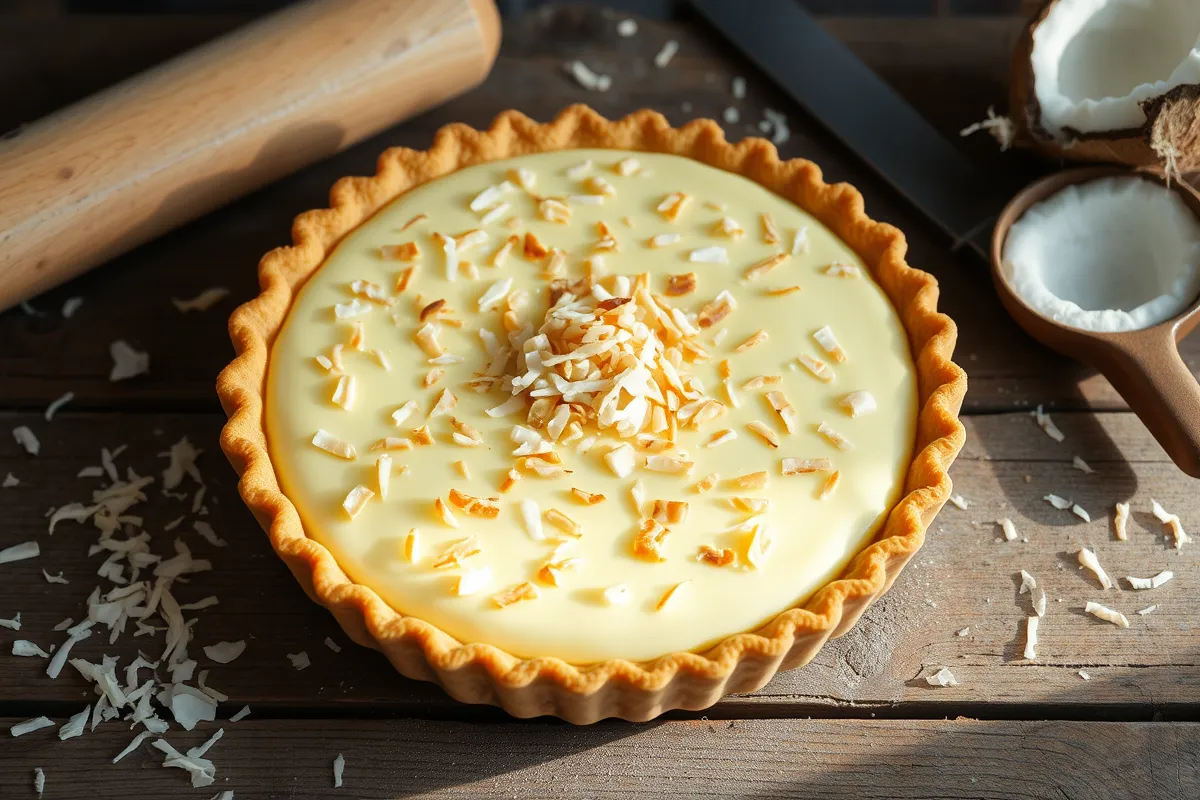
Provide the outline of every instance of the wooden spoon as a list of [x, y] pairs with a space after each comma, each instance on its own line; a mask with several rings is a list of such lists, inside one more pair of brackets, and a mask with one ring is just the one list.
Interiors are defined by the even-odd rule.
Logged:
[[[1092, 366], [1101, 371], [1181, 470], [1192, 477], [1200, 477], [1200, 385], [1180, 356], [1176, 344], [1200, 322], [1200, 298], [1195, 299], [1187, 309], [1171, 319], [1143, 329], [1118, 332], [1098, 332], [1071, 327], [1050, 319], [1031, 307], [1015, 292], [1002, 268], [1002, 255], [1006, 238], [1013, 224], [1033, 205], [1071, 185], [1109, 177], [1134, 175], [1163, 185], [1165, 179], [1154, 173], [1119, 167], [1099, 166], [1061, 171], [1034, 182], [1017, 194], [1001, 212], [993, 235], [991, 251], [992, 278], [1005, 309], [1031, 336], [1048, 347]], [[1189, 186], [1173, 183], [1169, 185], [1199, 218], [1200, 198]]]

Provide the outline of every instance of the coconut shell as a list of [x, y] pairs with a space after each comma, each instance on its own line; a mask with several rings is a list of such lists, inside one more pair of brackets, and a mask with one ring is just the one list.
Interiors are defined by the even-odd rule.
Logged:
[[1140, 103], [1147, 121], [1137, 128], [1083, 133], [1070, 128], [1063, 129], [1074, 141], [1063, 142], [1054, 138], [1041, 122], [1041, 109], [1035, 90], [1035, 78], [1032, 59], [1034, 33], [1060, 0], [1048, 0], [1022, 31], [1014, 51], [1010, 92], [1010, 116], [1014, 124], [1015, 144], [1029, 148], [1049, 158], [1071, 161], [1115, 163], [1136, 167], [1151, 168], [1176, 174], [1200, 170], [1200, 84], [1182, 84]]

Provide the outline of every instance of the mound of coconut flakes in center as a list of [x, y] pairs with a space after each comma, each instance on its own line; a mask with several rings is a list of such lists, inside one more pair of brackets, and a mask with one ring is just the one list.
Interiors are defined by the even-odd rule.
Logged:
[[[525, 411], [530, 428], [544, 431], [551, 441], [569, 442], [583, 439], [589, 429], [636, 441], [645, 450], [663, 450], [673, 445], [679, 426], [696, 428], [725, 414], [725, 405], [707, 395], [701, 381], [684, 371], [687, 364], [709, 359], [707, 351], [697, 339], [701, 330], [732, 311], [735, 301], [725, 293], [703, 308], [695, 320], [650, 290], [649, 275], [614, 276], [602, 282], [553, 280], [550, 289], [550, 307], [536, 333], [531, 326], [510, 332], [511, 348], [502, 347], [487, 331], [482, 332], [491, 357], [488, 375], [471, 383], [483, 392], [497, 383], [512, 397], [486, 413], [496, 418]], [[537, 451], [548, 452], [551, 443], [543, 441]]]

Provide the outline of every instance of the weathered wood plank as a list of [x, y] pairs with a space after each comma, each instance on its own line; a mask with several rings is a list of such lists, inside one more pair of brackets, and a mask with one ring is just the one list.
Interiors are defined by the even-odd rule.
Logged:
[[[536, 12], [507, 24], [504, 49], [492, 75], [482, 88], [189, 225], [39, 299], [33, 304], [47, 314], [31, 318], [16, 310], [0, 316], [0, 377], [5, 387], [0, 403], [9, 408], [35, 408], [68, 391], [76, 392], [80, 408], [138, 410], [216, 409], [212, 380], [230, 356], [223, 323], [233, 305], [256, 294], [255, 265], [262, 253], [286, 241], [293, 215], [324, 204], [329, 186], [341, 175], [371, 173], [377, 154], [389, 145], [427, 146], [436, 127], [456, 120], [483, 127], [500, 110], [514, 106], [544, 120], [569, 103], [585, 101], [614, 117], [644, 106], [658, 107], [677, 124], [697, 116], [719, 117], [733, 101], [729, 88], [733, 75], [749, 77], [748, 97], [739, 104], [743, 122], [726, 127], [731, 139], [754, 133], [764, 106], [793, 111], [793, 135], [781, 152], [815, 159], [831, 179], [852, 181], [865, 192], [869, 213], [900, 226], [910, 237], [911, 261], [937, 274], [943, 283], [943, 308], [961, 323], [960, 357], [973, 378], [967, 409], [997, 411], [1043, 403], [1067, 407], [1124, 408], [1105, 380], [1029, 341], [1004, 314], [981, 270], [949, 254], [946, 241], [888, 188], [712, 34], [690, 22], [643, 22], [637, 38], [617, 38], [611, 20], [588, 8], [566, 7]], [[64, 25], [28, 19], [0, 31], [0, 128], [15, 125], [230, 27], [237, 18], [168, 18], [104, 19], [102, 37], [80, 19]], [[826, 24], [951, 136], [992, 102], [1002, 107], [1007, 51], [1018, 27], [1014, 20], [843, 20]], [[115, 385], [107, 383], [109, 342], [120, 337], [152, 352], [152, 375]], [[583, 53], [593, 66], [614, 75], [614, 89], [606, 93], [586, 93], [563, 75], [558, 65]], [[985, 136], [962, 144], [974, 157], [1009, 174], [1038, 170], [1026, 155], [1000, 154]], [[190, 296], [213, 284], [230, 287], [232, 297], [207, 314], [180, 317], [169, 298]], [[649, 60], [668, 37], [681, 41], [681, 51], [668, 69], [654, 69]], [[86, 303], [71, 321], [56, 313], [69, 296], [84, 296]], [[1200, 356], [1200, 337], [1185, 345], [1185, 355], [1194, 368]]]
[[[1191, 529], [1200, 528], [1200, 510], [1191, 480], [1177, 471], [1132, 414], [1060, 414], [1065, 443], [1046, 438], [1026, 413], [969, 418], [969, 444], [954, 470], [956, 489], [972, 503], [966, 512], [949, 506], [938, 518], [923, 548], [888, 595], [845, 638], [831, 643], [804, 669], [784, 673], [754, 696], [727, 699], [712, 714], [853, 713], [846, 704], [863, 704], [880, 713], [921, 715], [1080, 716], [1103, 712], [1148, 719], [1156, 710], [1176, 718], [1200, 715], [1200, 601], [1196, 595], [1198, 547], [1175, 553], [1148, 512], [1149, 497], [1157, 497]], [[172, 533], [161, 528], [189, 505], [156, 495], [140, 509], [158, 552], [168, 551], [176, 535], [216, 566], [177, 590], [182, 603], [217, 594], [220, 605], [197, 613], [196, 645], [246, 637], [247, 653], [230, 665], [212, 667], [211, 684], [240, 704], [337, 709], [342, 712], [489, 714], [456, 707], [435, 687], [401, 679], [382, 658], [349, 645], [328, 616], [305, 598], [235, 494], [234, 477], [214, 447], [220, 415], [141, 415], [134, 426], [124, 415], [65, 413], [48, 424], [30, 414], [0, 415], [0, 432], [27, 423], [41, 436], [43, 451], [37, 459], [26, 456], [9, 436], [0, 434], [0, 477], [11, 471], [23, 481], [17, 489], [0, 490], [0, 547], [36, 538], [44, 550], [41, 559], [0, 566], [0, 618], [21, 611], [26, 625], [19, 634], [47, 647], [62, 640], [51, 628], [68, 615], [78, 620], [100, 559], [85, 557], [93, 533], [69, 522], [48, 537], [44, 517], [47, 507], [84, 499], [97, 482], [74, 478], [80, 467], [97, 462], [100, 446], [130, 445], [119, 463], [149, 475], [166, 463], [155, 455], [184, 434], [209, 452], [200, 459], [208, 487], [209, 520], [230, 546], [214, 549], [190, 531], [190, 520]], [[0, 702], [61, 703], [77, 700], [83, 685], [69, 669], [57, 682], [46, 679], [42, 661], [0, 656]], [[1102, 590], [1074, 565], [1074, 552], [1083, 544], [1093, 547], [1113, 577], [1175, 570], [1175, 580], [1154, 591]], [[1017, 593], [1021, 568], [1041, 579], [1051, 596], [1037, 664], [1021, 659], [1029, 598]], [[122, 654], [126, 663], [140, 647], [152, 655], [161, 642], [126, 636], [110, 648], [97, 637], [78, 645], [78, 655]], [[1133, 627], [1124, 631], [1080, 614], [1086, 600], [1102, 601], [1129, 614]], [[1109, 517], [1114, 501], [1134, 500], [1130, 542], [1114, 542]], [[1040, 499], [1051, 491], [1076, 500], [1095, 517], [1090, 525]], [[931, 689], [921, 677], [942, 664], [950, 666], [961, 682], [959, 687]], [[1028, 542], [997, 543], [999, 517], [1011, 517]], [[300, 673], [290, 669], [286, 654], [307, 651], [314, 665]], [[69, 586], [46, 584], [41, 568], [67, 576]], [[1097, 470], [1089, 476], [1069, 466], [1075, 453]], [[348, 648], [337, 656], [322, 645], [327, 635]], [[0, 629], [0, 653], [18, 635]], [[1155, 602], [1160, 610], [1144, 618], [1131, 613]]]
[[[217, 767], [216, 783], [196, 796], [231, 789], [237, 798], [353, 796], [367, 798], [418, 797], [713, 797], [946, 799], [1145, 798], [1183, 800], [1200, 794], [1200, 723], [1092, 723], [991, 721], [761, 720], [664, 722], [656, 724], [601, 723], [587, 728], [541, 723], [486, 725], [416, 720], [260, 720], [225, 724], [225, 735], [208, 754]], [[124, 727], [109, 723], [82, 737], [60, 743], [49, 729], [26, 735], [0, 748], [0, 796], [33, 799], [32, 772], [37, 765], [46, 769], [45, 800], [86, 796], [174, 796], [189, 790], [184, 772], [159, 768], [161, 754], [146, 745], [113, 767], [108, 762], [132, 736]], [[215, 726], [168, 738], [180, 750], [205, 740]], [[344, 786], [333, 790], [332, 762], [339, 753], [345, 758]], [[0, 718], [0, 732], [15, 720]]]

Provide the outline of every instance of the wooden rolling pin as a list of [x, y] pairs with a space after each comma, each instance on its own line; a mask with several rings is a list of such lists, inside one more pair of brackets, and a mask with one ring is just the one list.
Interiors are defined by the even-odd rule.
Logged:
[[500, 36], [499, 15], [492, 0], [311, 0], [264, 18], [40, 120], [0, 144], [0, 310], [16, 304], [221, 205], [461, 93], [484, 79], [496, 57]]

